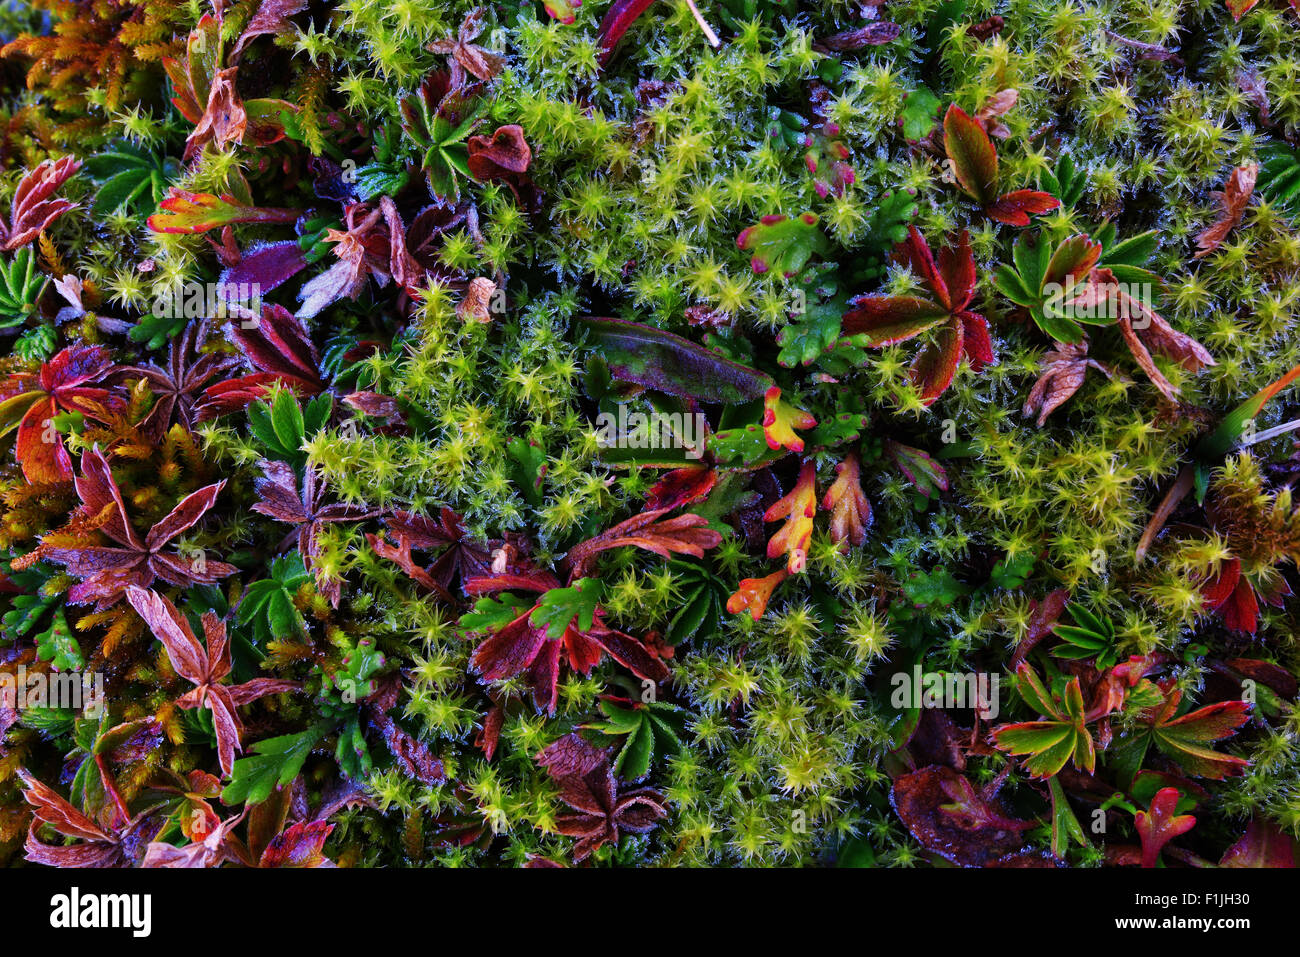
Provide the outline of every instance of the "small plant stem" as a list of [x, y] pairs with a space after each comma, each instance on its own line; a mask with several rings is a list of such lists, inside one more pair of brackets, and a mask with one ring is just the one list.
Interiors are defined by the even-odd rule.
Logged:
[[708, 41], [712, 47], [717, 48], [720, 44], [720, 40], [704, 18], [693, 0], [685, 0], [694, 18], [704, 33]]

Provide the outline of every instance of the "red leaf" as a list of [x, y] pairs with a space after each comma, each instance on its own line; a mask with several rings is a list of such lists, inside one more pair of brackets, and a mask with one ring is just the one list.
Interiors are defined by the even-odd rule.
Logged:
[[615, 0], [601, 21], [599, 28], [599, 41], [601, 50], [599, 62], [602, 67], [606, 66], [612, 57], [617, 44], [627, 30], [653, 2], [653, 0]]
[[1161, 789], [1157, 792], [1151, 804], [1149, 812], [1139, 811], [1136, 816], [1136, 826], [1142, 845], [1142, 868], [1152, 868], [1156, 866], [1161, 850], [1170, 840], [1187, 832], [1196, 824], [1196, 818], [1191, 815], [1176, 815], [1175, 811], [1181, 793], [1173, 787]]
[[667, 472], [649, 491], [646, 502], [647, 509], [668, 511], [689, 503], [705, 498], [715, 486], [718, 478], [715, 470], [706, 466], [688, 466]]
[[607, 758], [607, 752], [590, 743], [577, 732], [571, 732], [559, 738], [540, 752], [535, 759], [538, 765], [545, 769], [555, 781], [572, 777], [582, 777], [599, 767]]
[[867, 528], [871, 523], [872, 516], [871, 506], [860, 486], [860, 464], [856, 452], [850, 452], [836, 468], [837, 477], [823, 499], [822, 508], [831, 511], [830, 536], [835, 543], [847, 542], [854, 547], [859, 546], [866, 540]]
[[245, 47], [258, 36], [275, 34], [279, 35], [292, 34], [294, 28], [288, 19], [307, 8], [307, 0], [261, 0], [253, 16], [249, 20], [237, 42], [230, 52], [230, 60], [237, 60]]
[[1269, 820], [1257, 816], [1252, 818], [1241, 839], [1225, 852], [1218, 866], [1229, 868], [1295, 868], [1295, 841]]
[[1253, 8], [1258, 2], [1258, 0], [1226, 0], [1226, 6], [1233, 18], [1234, 22], [1238, 22], [1244, 14]]
[[204, 193], [194, 193], [171, 187], [168, 196], [159, 205], [159, 210], [148, 218], [148, 227], [156, 232], [188, 234], [201, 233], [222, 226], [235, 223], [281, 224], [295, 222], [302, 211], [293, 209], [253, 207], [240, 204], [231, 196], [220, 197]]
[[961, 188], [983, 207], [990, 207], [996, 199], [997, 161], [996, 150], [981, 124], [954, 103], [949, 107], [944, 120], [944, 145], [954, 174]]
[[5, 235], [3, 250], [10, 251], [28, 244], [45, 228], [64, 213], [76, 207], [71, 201], [51, 198], [53, 193], [69, 178], [79, 170], [82, 164], [70, 155], [57, 160], [46, 160], [25, 175], [19, 183], [14, 194], [9, 227], [0, 229]]
[[[951, 312], [966, 305], [954, 306], [955, 294], [950, 293], [949, 284], [936, 263], [928, 245], [915, 226], [909, 226], [908, 239], [898, 246], [894, 254], [895, 261], [908, 267], [913, 274], [925, 284], [946, 312]], [[974, 282], [973, 259], [968, 266], [958, 251], [944, 250], [949, 260], [950, 271], [954, 273], [953, 278], [965, 289], [959, 289], [957, 294], [968, 293]], [[967, 236], [965, 251], [969, 259], [970, 251]], [[965, 275], [969, 268], [970, 276]]]
[[923, 405], [930, 406], [950, 385], [964, 351], [964, 325], [959, 321], [949, 321], [937, 334], [934, 341], [926, 345], [914, 360], [910, 373], [911, 380], [918, 388]]
[[949, 314], [941, 305], [922, 298], [909, 296], [886, 297], [874, 295], [862, 295], [850, 300], [850, 308], [843, 316], [842, 331], [845, 336], [864, 336], [868, 347], [879, 348], [907, 340], [928, 330]]
[[958, 313], [969, 305], [974, 293], [977, 277], [977, 269], [970, 242], [968, 231], [964, 229], [959, 233], [956, 246], [947, 246], [940, 249], [938, 259], [940, 272], [951, 296], [951, 310]]
[[1096, 368], [1109, 378], [1113, 378], [1113, 373], [1104, 365], [1087, 357], [1088, 343], [1086, 339], [1078, 343], [1058, 343], [1054, 350], [1044, 355], [1040, 369], [1040, 376], [1031, 389], [1022, 410], [1022, 415], [1029, 416], [1037, 414], [1037, 424], [1041, 427], [1049, 415], [1072, 397], [1083, 384], [1089, 367]]
[[961, 322], [963, 333], [963, 352], [970, 364], [971, 370], [978, 373], [987, 365], [993, 362], [995, 358], [987, 320], [981, 315], [966, 310], [956, 316]]
[[794, 452], [802, 452], [804, 448], [804, 441], [794, 430], [806, 430], [817, 426], [817, 420], [808, 412], [787, 404], [781, 400], [781, 388], [774, 385], [767, 390], [764, 397], [764, 413], [762, 424], [765, 440], [769, 448], [773, 450], [784, 448]]
[[707, 527], [707, 520], [691, 513], [661, 520], [666, 510], [657, 509], [643, 512], [574, 547], [567, 557], [575, 570], [581, 570], [599, 552], [622, 546], [635, 546], [668, 559], [674, 554], [687, 554], [701, 559], [705, 550], [716, 546], [722, 541], [719, 533]]
[[323, 847], [334, 825], [323, 820], [293, 824], [270, 841], [257, 866], [264, 868], [311, 868], [333, 865], [324, 855]]
[[775, 558], [783, 554], [787, 555], [787, 570], [792, 574], [798, 574], [804, 570], [817, 507], [817, 498], [814, 463], [806, 462], [801, 468], [797, 481], [793, 489], [769, 508], [763, 516], [765, 522], [774, 522], [784, 519], [786, 524], [768, 541], [767, 554], [768, 558]]
[[992, 800], [977, 792], [968, 780], [953, 769], [942, 766], [930, 766], [898, 777], [889, 798], [899, 817], [920, 844], [948, 860], [966, 867], [989, 866], [1010, 855], [1024, 844], [1021, 833], [1036, 823], [1008, 818]]
[[758, 621], [763, 615], [776, 587], [791, 575], [785, 567], [763, 578], [747, 578], [740, 581], [736, 592], [729, 597], [725, 609], [732, 614], [749, 613], [754, 621]]
[[1027, 226], [1030, 221], [1029, 216], [1052, 211], [1060, 206], [1060, 200], [1047, 193], [1033, 190], [1019, 190], [1002, 195], [986, 208], [987, 216], [999, 222], [1014, 226]]
[[490, 138], [482, 135], [471, 136], [466, 143], [468, 151], [467, 165], [472, 176], [480, 182], [500, 181], [506, 183], [514, 193], [521, 206], [530, 211], [538, 206], [537, 190], [526, 173], [531, 161], [531, 150], [519, 125], [511, 124], [498, 128]]

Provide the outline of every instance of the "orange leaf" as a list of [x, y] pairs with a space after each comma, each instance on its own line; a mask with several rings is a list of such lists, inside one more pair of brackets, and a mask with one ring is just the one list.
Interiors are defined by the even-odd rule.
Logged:
[[810, 413], [790, 406], [781, 401], [781, 389], [777, 386], [773, 386], [767, 390], [764, 399], [763, 431], [769, 448], [775, 450], [783, 447], [794, 452], [802, 452], [804, 448], [804, 440], [795, 433], [794, 429], [808, 429], [816, 426], [817, 421]]
[[860, 463], [856, 452], [850, 452], [836, 468], [837, 478], [824, 497], [822, 504], [823, 509], [831, 510], [830, 537], [836, 543], [847, 541], [854, 546], [860, 546], [866, 539], [866, 530], [872, 519], [871, 506], [860, 486]]
[[194, 193], [171, 187], [168, 196], [159, 204], [159, 211], [148, 217], [148, 227], [155, 232], [191, 234], [200, 233], [232, 223], [256, 223], [273, 224], [294, 223], [301, 212], [293, 209], [252, 207], [239, 204], [232, 196], [219, 197], [205, 193]]
[[763, 578], [748, 578], [740, 581], [736, 592], [729, 597], [726, 606], [727, 611], [733, 615], [748, 611], [754, 621], [759, 620], [765, 612], [768, 603], [776, 587], [789, 577], [790, 572], [783, 568]]
[[787, 554], [787, 570], [796, 575], [804, 570], [817, 506], [815, 471], [814, 463], [808, 462], [802, 466], [797, 482], [791, 492], [772, 505], [764, 515], [764, 520], [771, 523], [785, 518], [785, 524], [769, 541], [767, 551], [768, 558], [775, 558], [782, 554]]

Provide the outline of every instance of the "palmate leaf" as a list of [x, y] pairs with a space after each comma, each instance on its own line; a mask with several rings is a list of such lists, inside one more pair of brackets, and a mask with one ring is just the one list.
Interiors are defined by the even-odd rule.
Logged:
[[824, 418], [808, 436], [807, 445], [811, 450], [824, 450], [838, 447], [857, 440], [871, 419], [865, 413], [843, 412], [836, 415]]
[[772, 463], [788, 454], [784, 448], [770, 449], [761, 421], [741, 426], [719, 430], [709, 435], [706, 441], [706, 448], [721, 467], [755, 469]]
[[1177, 710], [1180, 696], [1176, 691], [1170, 698], [1151, 730], [1152, 739], [1157, 748], [1181, 766], [1186, 773], [1218, 780], [1242, 772], [1249, 763], [1244, 759], [1218, 753], [1209, 745], [1234, 735], [1249, 719], [1250, 705], [1243, 701], [1229, 701], [1212, 704], [1172, 720], [1167, 718]]
[[107, 149], [88, 158], [85, 163], [85, 169], [100, 186], [92, 208], [94, 213], [101, 216], [126, 208], [140, 211], [153, 208], [166, 197], [168, 183], [179, 175], [179, 164], [174, 160], [159, 157], [148, 150], [127, 141], [118, 141], [109, 145]]
[[691, 638], [698, 640], [707, 638], [716, 633], [728, 596], [728, 585], [713, 574], [700, 562], [676, 560], [669, 562], [680, 592], [680, 606], [665, 628], [663, 638], [665, 644], [672, 646]]
[[252, 625], [255, 637], [263, 644], [268, 641], [303, 633], [306, 625], [294, 602], [294, 597], [301, 586], [312, 580], [312, 575], [305, 570], [300, 553], [295, 550], [271, 562], [271, 578], [256, 581], [250, 584], [237, 608], [236, 621], [241, 625]]
[[624, 739], [614, 762], [614, 769], [618, 776], [628, 781], [636, 781], [648, 774], [651, 763], [656, 756], [680, 753], [684, 747], [681, 736], [687, 713], [677, 706], [664, 702], [640, 703], [622, 699], [606, 697], [601, 700], [599, 707], [605, 719], [582, 727], [611, 737]]
[[751, 254], [751, 268], [756, 273], [776, 272], [789, 278], [801, 271], [814, 253], [824, 255], [830, 250], [830, 243], [818, 226], [819, 218], [816, 213], [806, 212], [797, 216], [771, 215], [762, 217], [759, 223], [743, 230], [737, 237], [737, 247]]
[[35, 256], [30, 247], [22, 247], [8, 263], [0, 261], [0, 328], [9, 328], [20, 324], [36, 312], [36, 304], [47, 280], [37, 267]]
[[72, 634], [66, 619], [64, 610], [61, 606], [55, 612], [48, 628], [36, 636], [37, 656], [40, 661], [49, 661], [57, 671], [78, 671], [85, 667], [85, 660], [78, 642]]
[[271, 400], [254, 402], [248, 408], [250, 432], [266, 447], [271, 457], [301, 467], [306, 461], [306, 453], [303, 449], [304, 442], [323, 427], [332, 410], [333, 398], [325, 392], [311, 400], [303, 407], [290, 389], [279, 389]]
[[1120, 240], [1115, 225], [1108, 222], [1092, 231], [1091, 237], [1102, 245], [1102, 253], [1097, 264], [1098, 268], [1109, 269], [1117, 281], [1136, 285], [1146, 283], [1156, 286], [1160, 285], [1160, 279], [1154, 272], [1145, 268], [1158, 248], [1159, 242], [1158, 235], [1154, 229]]
[[802, 310], [792, 314], [790, 321], [778, 336], [779, 353], [778, 361], [782, 366], [809, 365], [833, 345], [840, 334], [842, 315], [846, 307], [846, 297], [836, 294], [836, 283], [825, 281], [823, 270], [811, 271], [799, 284], [802, 302]]
[[1069, 152], [1063, 152], [1058, 159], [1055, 168], [1051, 170], [1044, 170], [1039, 176], [1039, 185], [1048, 192], [1059, 199], [1064, 206], [1073, 207], [1082, 199], [1088, 183], [1087, 174], [1078, 171]]
[[476, 600], [473, 611], [465, 613], [459, 620], [459, 625], [466, 632], [472, 634], [487, 634], [499, 631], [516, 619], [531, 605], [531, 601], [519, 597], [509, 593], [501, 593], [495, 597], [483, 597]]
[[577, 630], [581, 632], [590, 631], [594, 624], [596, 609], [604, 591], [604, 582], [595, 578], [577, 579], [570, 587], [550, 589], [541, 596], [530, 618], [531, 624], [539, 628], [545, 628], [548, 638], [555, 639], [562, 637], [566, 629], [576, 621]]
[[1263, 197], [1292, 218], [1300, 217], [1300, 150], [1283, 143], [1276, 142], [1264, 145], [1260, 150], [1260, 156], [1263, 161], [1258, 177], [1258, 190]]
[[1152, 745], [1182, 768], [1185, 774], [1217, 780], [1243, 773], [1250, 762], [1244, 759], [1214, 751], [1211, 745], [1234, 735], [1249, 719], [1251, 706], [1242, 700], [1214, 703], [1175, 719], [1183, 695], [1175, 689], [1166, 692], [1165, 701], [1147, 713], [1148, 724], [1116, 743], [1111, 764], [1120, 772], [1121, 780], [1132, 780], [1143, 767]]
[[1086, 724], [1086, 713], [1079, 679], [1074, 677], [1066, 684], [1063, 697], [1058, 703], [1030, 665], [1022, 663], [1017, 670], [1016, 688], [1029, 706], [1049, 719], [1004, 725], [992, 732], [996, 747], [1016, 755], [1028, 755], [1023, 765], [1032, 777], [1047, 778], [1057, 773], [1071, 760], [1078, 770], [1091, 774], [1096, 770], [1096, 746]]
[[252, 754], [235, 760], [230, 782], [221, 793], [221, 800], [227, 804], [258, 804], [268, 799], [275, 787], [289, 784], [298, 774], [316, 742], [326, 733], [326, 725], [316, 725], [302, 732], [266, 739], [251, 746]]
[[980, 205], [991, 219], [1008, 225], [1023, 226], [1030, 224], [1030, 216], [1050, 211], [1061, 206], [1061, 199], [1043, 192], [1034, 190], [1018, 190], [998, 196], [997, 187], [998, 161], [995, 147], [980, 121], [966, 113], [954, 103], [949, 107], [944, 120], [944, 145], [954, 175], [960, 188]]
[[1067, 610], [1076, 624], [1072, 625], [1058, 624], [1053, 627], [1054, 632], [1064, 643], [1051, 651], [1055, 657], [1073, 660], [1096, 658], [1097, 667], [1103, 669], [1111, 667], [1117, 662], [1117, 653], [1114, 645], [1115, 633], [1113, 624], [1107, 619], [1100, 618], [1081, 606], [1071, 605]]

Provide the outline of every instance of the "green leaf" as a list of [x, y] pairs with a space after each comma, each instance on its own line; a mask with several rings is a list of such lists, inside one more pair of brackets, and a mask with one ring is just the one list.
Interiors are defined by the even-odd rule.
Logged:
[[1123, 266], [1141, 267], [1148, 263], [1158, 247], [1158, 234], [1153, 230], [1136, 235], [1104, 249], [1101, 264], [1106, 267]]
[[303, 436], [313, 436], [325, 426], [333, 409], [333, 396], [325, 392], [308, 401], [303, 410]]
[[642, 720], [637, 730], [629, 735], [616, 760], [616, 770], [625, 780], [638, 780], [648, 773], [651, 760], [654, 753], [654, 733], [648, 720]]
[[300, 452], [304, 437], [304, 421], [302, 411], [291, 390], [283, 389], [277, 394], [273, 402], [270, 415], [271, 425], [278, 442], [280, 449], [296, 454]]
[[990, 580], [995, 587], [1009, 589], [1019, 588], [1023, 585], [1031, 573], [1035, 563], [1035, 558], [1032, 553], [1026, 552], [1015, 558], [1005, 558], [995, 563], [990, 575]]
[[1201, 439], [1195, 447], [1195, 455], [1204, 461], [1217, 462], [1234, 446], [1245, 430], [1247, 422], [1258, 416], [1268, 402], [1300, 375], [1300, 365], [1296, 365], [1283, 376], [1242, 403], [1226, 416], [1215, 429]]
[[47, 280], [37, 269], [34, 254], [29, 246], [19, 249], [8, 263], [0, 262], [0, 328], [7, 328], [19, 325], [36, 311], [36, 305]]
[[903, 591], [911, 603], [919, 608], [933, 606], [946, 607], [952, 604], [956, 599], [969, 592], [969, 588], [954, 578], [942, 565], [930, 572], [916, 571], [902, 584]]
[[923, 85], [904, 95], [903, 106], [900, 116], [904, 138], [909, 141], [919, 141], [927, 138], [939, 123], [938, 114], [942, 104], [941, 100]]
[[802, 315], [792, 319], [779, 335], [777, 342], [781, 348], [778, 357], [778, 363], [787, 368], [796, 365], [809, 365], [834, 344], [840, 333], [842, 316], [846, 301], [838, 297], [826, 303], [810, 304]]
[[42, 661], [49, 661], [57, 671], [78, 671], [84, 668], [85, 661], [80, 648], [67, 623], [63, 608], [59, 608], [54, 614], [49, 628], [36, 637], [37, 657]]
[[11, 610], [5, 613], [2, 618], [4, 637], [10, 641], [25, 636], [40, 622], [48, 609], [58, 604], [60, 600], [59, 596], [46, 596], [39, 594], [24, 593], [13, 596], [10, 600]]
[[530, 505], [540, 506], [543, 500], [541, 482], [544, 473], [547, 456], [545, 448], [537, 441], [527, 441], [517, 436], [510, 439], [506, 447], [506, 452], [513, 464], [512, 472], [516, 486]]
[[633, 383], [671, 395], [722, 404], [739, 404], [762, 397], [774, 383], [770, 376], [731, 360], [714, 351], [683, 338], [646, 325], [612, 318], [589, 317], [580, 321], [588, 331], [591, 344], [604, 358], [614, 379]]
[[994, 286], [1006, 297], [1018, 305], [1026, 307], [1032, 307], [1041, 303], [1041, 296], [1035, 291], [1031, 292], [1019, 273], [1009, 265], [999, 264], [996, 268], [994, 274]]
[[808, 434], [807, 442], [809, 450], [820, 450], [838, 447], [857, 440], [870, 421], [868, 415], [852, 412], [845, 412], [822, 418], [812, 432]]
[[874, 851], [861, 837], [855, 837], [847, 841], [837, 856], [836, 866], [844, 868], [871, 868], [877, 866]]
[[585, 632], [593, 628], [595, 612], [604, 590], [604, 583], [595, 577], [576, 580], [571, 587], [550, 589], [542, 595], [529, 621], [536, 627], [545, 627], [548, 637], [552, 639], [559, 639], [576, 618], [578, 631]]
[[1281, 142], [1272, 142], [1264, 145], [1259, 152], [1262, 162], [1258, 177], [1258, 192], [1273, 205], [1294, 219], [1300, 216], [1300, 151]]
[[1025, 288], [1039, 303], [1042, 299], [1042, 289], [1053, 250], [1044, 237], [1034, 234], [1025, 233], [1018, 238], [1012, 248], [1013, 261]]
[[252, 754], [235, 760], [231, 780], [220, 795], [224, 804], [257, 804], [268, 799], [275, 787], [287, 785], [297, 776], [312, 748], [325, 732], [325, 725], [317, 725], [300, 733], [285, 735], [260, 741], [251, 746]]
[[693, 635], [703, 626], [710, 616], [717, 613], [711, 589], [706, 583], [702, 583], [683, 597], [683, 604], [670, 621], [664, 633], [665, 644], [675, 645], [680, 643]]
[[743, 230], [736, 239], [739, 248], [751, 254], [751, 267], [755, 273], [776, 272], [789, 278], [802, 270], [814, 253], [824, 255], [830, 251], [830, 243], [818, 226], [819, 218], [815, 213], [807, 212], [794, 217], [779, 215], [763, 216], [759, 223]]
[[516, 619], [531, 604], [526, 600], [508, 593], [503, 593], [498, 598], [482, 597], [474, 604], [474, 610], [463, 615], [459, 620], [460, 627], [467, 632], [475, 634], [484, 634], [498, 631]]
[[1064, 858], [1069, 840], [1073, 840], [1081, 846], [1088, 846], [1088, 842], [1082, 826], [1070, 806], [1058, 778], [1054, 775], [1048, 782], [1052, 805], [1052, 822], [1051, 841], [1052, 853], [1059, 858]]

